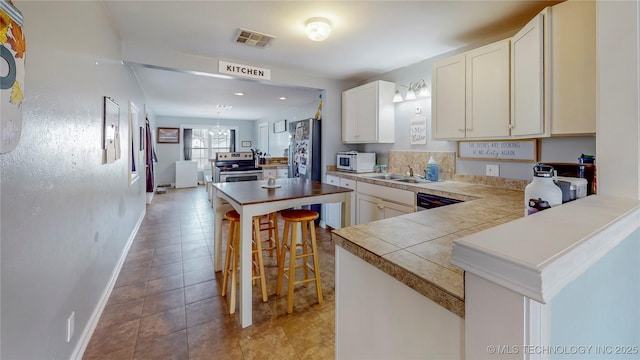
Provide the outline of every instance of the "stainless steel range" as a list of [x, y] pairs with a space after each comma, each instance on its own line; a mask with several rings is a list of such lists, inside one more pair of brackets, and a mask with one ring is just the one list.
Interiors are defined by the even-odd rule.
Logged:
[[234, 182], [241, 181], [262, 180], [262, 169], [257, 167], [255, 161], [253, 152], [220, 152], [216, 154], [216, 159], [214, 171], [214, 182]]

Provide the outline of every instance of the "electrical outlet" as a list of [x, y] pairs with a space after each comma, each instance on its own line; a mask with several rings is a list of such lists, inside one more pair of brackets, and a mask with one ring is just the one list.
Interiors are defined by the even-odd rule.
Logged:
[[420, 114], [421, 112], [421, 108], [420, 106], [416, 106], [415, 112], [416, 114]]
[[75, 311], [73, 311], [67, 320], [67, 331], [66, 342], [70, 342], [72, 337], [73, 337], [75, 324]]
[[486, 175], [489, 176], [498, 177], [499, 175], [499, 165], [486, 165]]

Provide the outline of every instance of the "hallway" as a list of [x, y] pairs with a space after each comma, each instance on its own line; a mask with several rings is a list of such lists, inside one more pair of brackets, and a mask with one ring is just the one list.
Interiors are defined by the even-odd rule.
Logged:
[[[85, 360], [134, 359], [334, 359], [335, 325], [334, 296], [334, 247], [331, 243], [331, 231], [317, 228], [324, 301], [322, 305], [317, 304], [314, 286], [296, 288], [294, 310], [291, 315], [286, 315], [286, 290], [281, 297], [274, 294], [277, 272], [276, 260], [265, 256], [269, 301], [262, 303], [258, 286], [253, 287], [253, 326], [240, 329], [237, 313], [229, 316], [226, 298], [221, 296], [221, 273], [214, 273], [212, 263], [213, 213], [205, 190], [201, 187], [186, 189], [171, 189], [165, 194], [156, 194], [151, 204], [147, 206], [146, 216], [130, 249], [109, 300], [84, 355]], [[228, 225], [225, 220], [223, 234], [226, 243], [226, 232]]]

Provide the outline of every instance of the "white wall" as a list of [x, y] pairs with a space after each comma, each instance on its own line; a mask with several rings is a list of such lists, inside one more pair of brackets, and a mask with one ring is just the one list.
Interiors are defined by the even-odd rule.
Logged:
[[[604, 348], [599, 353], [605, 355], [599, 358], [612, 357], [617, 353], [615, 346], [628, 346], [630, 351], [626, 356], [638, 357], [640, 342], [640, 323], [636, 320], [640, 319], [640, 266], [638, 262], [640, 255], [640, 230], [636, 230], [621, 243], [574, 281], [561, 290], [549, 303], [551, 310], [551, 345], [565, 347], [573, 345], [589, 344], [596, 346], [610, 346], [610, 351]], [[612, 294], [625, 294], [622, 296], [612, 296]], [[590, 354], [598, 353], [593, 349]], [[556, 358], [571, 358], [558, 356]], [[624, 350], [624, 347], [617, 350]]]
[[[54, 2], [14, 1], [15, 5], [24, 14], [24, 30], [27, 46], [22, 138], [17, 148], [10, 153], [1, 155], [1, 277], [1, 359], [65, 359], [70, 358], [109, 282], [126, 245], [145, 209], [145, 176], [131, 186], [128, 182], [126, 142], [128, 138], [127, 113], [129, 98], [142, 110], [144, 103], [142, 94], [132, 74], [120, 61], [120, 41], [101, 2]], [[122, 159], [110, 164], [101, 165], [101, 125], [103, 96], [111, 96], [120, 106], [120, 128], [122, 139]], [[69, 344], [65, 340], [67, 317], [75, 310], [75, 334]]]
[[[280, 157], [284, 155], [284, 149], [288, 149], [290, 139], [287, 124], [287, 131], [278, 133], [274, 133], [273, 128], [274, 123], [284, 120], [290, 121], [294, 121], [311, 118], [314, 116], [318, 108], [318, 100], [314, 100], [314, 101], [300, 106], [283, 109], [280, 113], [272, 117], [266, 117], [255, 122], [255, 133], [258, 134], [258, 127], [260, 123], [268, 122], [269, 126], [268, 132], [269, 136], [269, 142], [268, 149], [264, 150], [273, 157]], [[322, 91], [318, 91], [319, 96]]]

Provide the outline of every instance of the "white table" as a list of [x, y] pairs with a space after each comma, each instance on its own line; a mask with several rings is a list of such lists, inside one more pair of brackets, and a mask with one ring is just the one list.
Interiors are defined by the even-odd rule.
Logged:
[[215, 212], [214, 243], [214, 271], [222, 271], [222, 221], [227, 211], [233, 208], [240, 214], [240, 235], [241, 239], [240, 254], [240, 287], [239, 296], [240, 302], [239, 311], [242, 328], [252, 325], [252, 297], [251, 264], [252, 220], [254, 216], [262, 215], [289, 208], [297, 208], [304, 205], [324, 203], [342, 203], [343, 209], [343, 227], [350, 226], [351, 189], [298, 178], [288, 178], [284, 179], [276, 179], [276, 184], [281, 186], [275, 189], [265, 189], [260, 186], [266, 185], [266, 181], [254, 181], [219, 183], [213, 184], [214, 195], [212, 204]]

